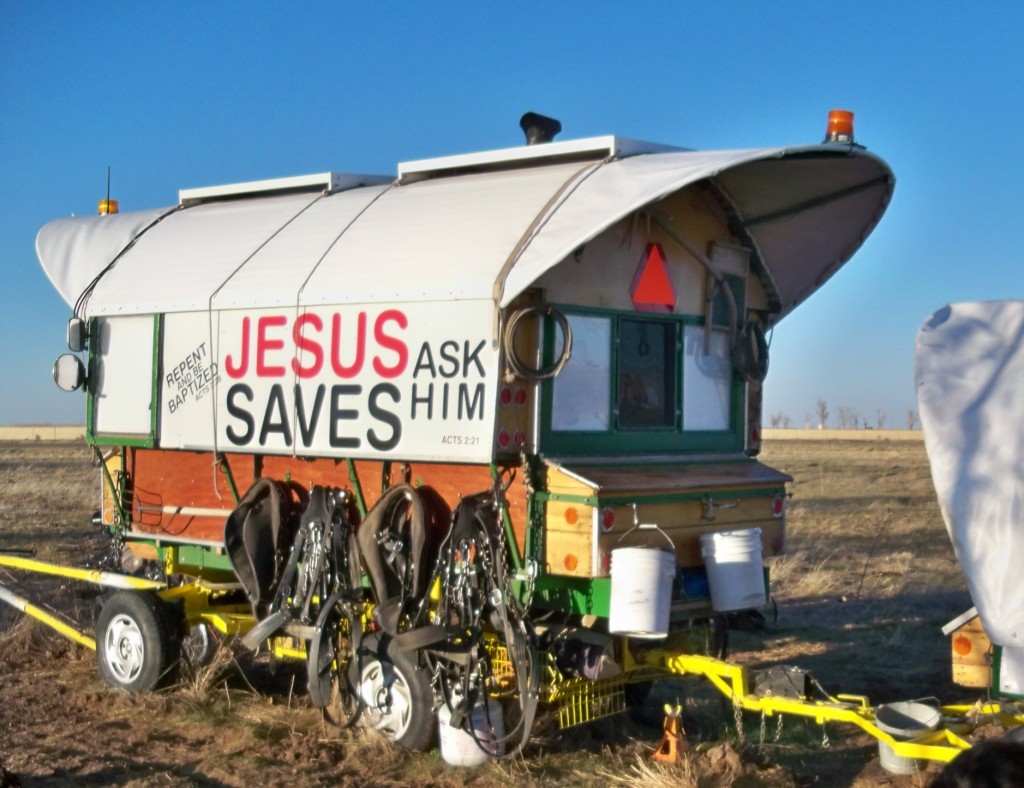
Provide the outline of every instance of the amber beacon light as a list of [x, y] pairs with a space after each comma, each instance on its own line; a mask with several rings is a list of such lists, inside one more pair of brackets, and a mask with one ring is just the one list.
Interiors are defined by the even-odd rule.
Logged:
[[846, 110], [831, 110], [828, 115], [828, 120], [825, 138], [825, 143], [854, 143], [854, 138], [853, 126], [854, 118], [854, 113]]

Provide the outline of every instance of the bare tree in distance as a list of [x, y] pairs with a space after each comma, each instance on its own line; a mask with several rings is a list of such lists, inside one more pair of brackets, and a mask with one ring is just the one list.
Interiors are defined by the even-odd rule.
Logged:
[[840, 407], [838, 411], [838, 418], [841, 429], [856, 429], [859, 421], [859, 417], [855, 408], [847, 407]]
[[819, 399], [816, 404], [816, 412], [818, 420], [818, 428], [823, 430], [827, 422], [829, 415], [827, 404], [825, 400]]
[[914, 430], [917, 420], [917, 413], [913, 410], [908, 410], [907, 415], [907, 429]]
[[811, 429], [813, 426], [813, 415], [809, 412], [805, 412], [805, 423], [804, 425], [806, 429]]
[[772, 428], [788, 428], [791, 423], [791, 419], [785, 412], [779, 411], [771, 416], [770, 422]]
[[887, 418], [885, 411], [878, 409], [876, 413], [876, 425], [878, 430], [884, 430], [886, 426]]

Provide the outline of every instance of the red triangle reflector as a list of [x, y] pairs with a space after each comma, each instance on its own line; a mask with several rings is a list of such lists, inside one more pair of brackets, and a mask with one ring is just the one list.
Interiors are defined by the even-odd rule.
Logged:
[[635, 310], [643, 312], [658, 312], [673, 313], [677, 302], [677, 296], [667, 269], [665, 256], [661, 244], [651, 243], [647, 247], [634, 275], [630, 290], [630, 294]]

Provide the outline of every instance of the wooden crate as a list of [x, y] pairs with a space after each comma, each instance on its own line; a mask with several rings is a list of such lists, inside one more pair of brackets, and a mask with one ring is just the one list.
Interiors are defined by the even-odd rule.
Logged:
[[991, 686], [992, 678], [992, 645], [983, 628], [980, 618], [975, 616], [952, 632], [951, 639], [952, 667], [952, 676], [955, 683], [964, 687], [983, 688]]

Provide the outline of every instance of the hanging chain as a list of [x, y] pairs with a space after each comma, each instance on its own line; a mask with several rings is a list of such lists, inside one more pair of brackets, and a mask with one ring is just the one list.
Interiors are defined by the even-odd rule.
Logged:
[[737, 732], [738, 742], [742, 748], [745, 743], [745, 736], [742, 723], [742, 713], [738, 696], [733, 695], [733, 700], [734, 722]]
[[108, 530], [110, 550], [107, 561], [114, 571], [121, 571], [125, 548], [125, 541], [124, 536], [129, 527], [129, 523], [126, 523], [119, 497], [115, 494], [113, 500], [113, 516], [112, 523]]
[[[764, 751], [767, 737], [766, 712], [762, 708], [760, 724], [758, 750]], [[783, 729], [784, 719], [784, 715], [780, 713], [776, 715], [776, 721], [773, 739], [773, 744], [779, 744]], [[827, 733], [824, 740], [827, 742]], [[826, 742], [825, 747], [829, 746]]]
[[831, 747], [831, 743], [827, 733], [826, 725], [824, 721], [822, 723], [822, 746], [825, 750]]

